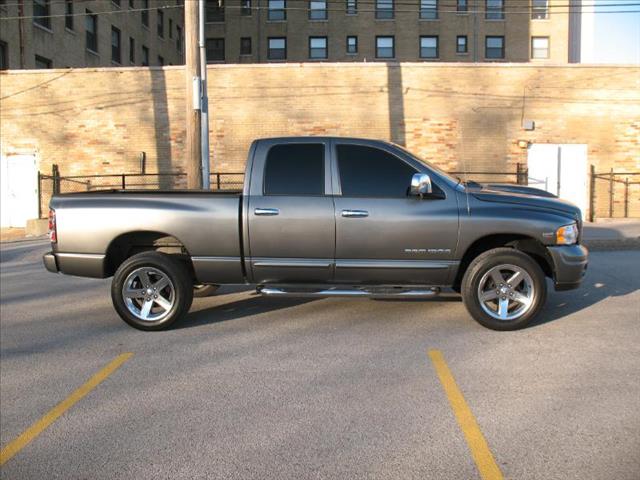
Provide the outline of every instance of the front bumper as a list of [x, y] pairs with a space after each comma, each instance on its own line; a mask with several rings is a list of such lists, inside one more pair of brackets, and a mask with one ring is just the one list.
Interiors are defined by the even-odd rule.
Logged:
[[557, 291], [574, 289], [579, 286], [586, 272], [588, 264], [588, 252], [587, 248], [581, 245], [571, 245], [569, 246], [551, 246], [547, 247], [549, 253], [553, 263], [553, 268], [555, 287]]
[[51, 252], [47, 252], [43, 257], [43, 262], [46, 269], [50, 272], [55, 273], [59, 273], [59, 271], [56, 258], [54, 254]]

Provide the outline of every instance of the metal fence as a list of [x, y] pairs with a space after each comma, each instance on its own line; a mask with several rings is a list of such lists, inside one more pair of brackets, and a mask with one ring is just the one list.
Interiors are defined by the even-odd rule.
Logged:
[[[48, 206], [52, 195], [60, 193], [72, 193], [105, 190], [178, 189], [187, 188], [186, 173], [181, 172], [171, 173], [131, 173], [71, 176], [61, 176], [57, 165], [54, 164], [51, 175], [38, 173], [39, 195], [39, 218], [45, 218], [48, 214]], [[527, 166], [519, 163], [515, 172], [450, 172], [459, 176], [464, 180], [472, 180], [484, 182], [527, 184]], [[210, 177], [211, 189], [215, 191], [220, 190], [243, 190], [244, 173], [230, 172], [211, 172]]]
[[592, 222], [597, 218], [619, 218], [640, 217], [640, 172], [617, 172], [612, 169], [605, 173], [596, 173], [595, 166], [591, 165], [589, 201], [589, 218]]
[[453, 175], [458, 176], [464, 180], [472, 180], [481, 183], [510, 183], [520, 185], [528, 185], [529, 181], [527, 164], [517, 163], [515, 172], [495, 171], [491, 172], [473, 171], [465, 172], [461, 171], [457, 172], [448, 172]]
[[[150, 173], [86, 175], [82, 176], [61, 176], [55, 164], [50, 175], [38, 173], [39, 208], [39, 218], [45, 218], [48, 214], [48, 206], [52, 195], [63, 193], [70, 193], [87, 192], [103, 190], [161, 190], [183, 189], [187, 187], [187, 180], [186, 173], [181, 172], [171, 173]], [[234, 173], [212, 172], [210, 176], [211, 190], [226, 190], [230, 191], [241, 190], [243, 186], [244, 173]]]

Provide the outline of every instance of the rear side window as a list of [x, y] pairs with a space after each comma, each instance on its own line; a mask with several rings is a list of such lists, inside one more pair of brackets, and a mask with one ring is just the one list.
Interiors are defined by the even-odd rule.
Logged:
[[264, 195], [284, 195], [311, 196], [324, 195], [324, 144], [286, 144], [272, 147], [268, 153], [266, 161], [264, 179]]
[[377, 148], [357, 145], [338, 145], [337, 150], [342, 196], [386, 197], [397, 198], [406, 197], [410, 186], [413, 174], [417, 172], [414, 168], [395, 156]]

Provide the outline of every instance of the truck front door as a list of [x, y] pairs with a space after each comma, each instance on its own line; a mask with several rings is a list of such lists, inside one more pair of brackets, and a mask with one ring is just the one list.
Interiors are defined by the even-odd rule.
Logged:
[[[442, 181], [438, 183], [433, 173], [398, 149], [387, 145], [367, 145], [355, 140], [336, 140], [334, 148], [334, 167], [336, 238], [335, 282], [345, 284], [376, 284], [399, 285], [411, 284], [432, 285], [446, 285], [457, 262], [453, 260], [457, 244], [458, 226], [458, 207], [454, 191]], [[423, 198], [408, 195], [413, 173], [432, 173], [434, 195]]]
[[335, 227], [333, 199], [330, 195], [331, 189], [329, 142], [311, 138], [310, 139], [272, 140], [261, 141], [256, 148], [251, 176], [250, 193], [248, 199], [247, 217], [249, 245], [249, 251], [245, 252], [250, 268], [253, 282], [258, 284], [295, 282], [324, 283], [332, 280], [335, 249]]

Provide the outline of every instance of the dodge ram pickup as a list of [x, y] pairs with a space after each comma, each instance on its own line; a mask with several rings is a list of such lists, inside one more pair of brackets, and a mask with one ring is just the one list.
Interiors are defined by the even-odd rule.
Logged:
[[470, 315], [481, 324], [494, 330], [513, 330], [529, 325], [545, 303], [548, 277], [556, 290], [577, 289], [587, 268], [588, 252], [581, 242], [582, 219], [579, 208], [534, 188], [516, 185], [483, 185], [455, 178], [397, 145], [381, 141], [349, 138], [294, 137], [255, 140], [249, 149], [243, 192], [183, 191], [103, 191], [53, 196], [50, 206], [50, 236], [53, 250], [42, 259], [48, 271], [97, 278], [113, 277], [111, 292], [114, 308], [126, 323], [141, 330], [164, 330], [188, 312], [194, 296], [210, 294], [220, 284], [249, 284], [266, 296], [422, 298], [436, 295], [445, 287], [460, 293]]

